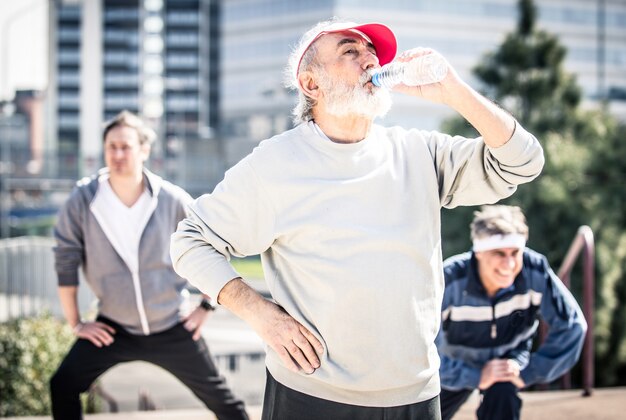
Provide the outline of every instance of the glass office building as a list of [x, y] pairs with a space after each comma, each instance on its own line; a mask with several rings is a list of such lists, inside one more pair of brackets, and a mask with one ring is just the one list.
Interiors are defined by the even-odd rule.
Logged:
[[[442, 53], [466, 81], [480, 89], [471, 71], [487, 51], [493, 51], [516, 26], [518, 11], [517, 0], [319, 0], [51, 0], [51, 79], [48, 97], [54, 105], [51, 121], [62, 163], [59, 168], [68, 175], [89, 173], [98, 166], [101, 153], [99, 131], [101, 122], [123, 109], [130, 109], [149, 119], [159, 132], [161, 141], [154, 152], [153, 166], [158, 172], [198, 194], [210, 190], [223, 175], [223, 171], [249, 152], [259, 141], [292, 127], [291, 114], [296, 96], [284, 88], [283, 73], [289, 54], [303, 32], [319, 21], [337, 16], [361, 22], [376, 21], [389, 25], [397, 36], [400, 50], [421, 46], [432, 47]], [[585, 96], [585, 105], [592, 106], [600, 99], [608, 99], [610, 109], [622, 119], [626, 119], [626, 0], [536, 0], [539, 27], [559, 36], [561, 43], [567, 47], [566, 70], [575, 74]], [[443, 120], [454, 113], [446, 107], [394, 93], [394, 107], [382, 122], [436, 130]]]
[[[51, 49], [50, 97], [53, 102], [51, 123], [60, 160], [59, 171], [62, 176], [73, 177], [90, 174], [101, 165], [101, 123], [125, 109], [137, 113], [146, 119], [159, 134], [159, 141], [153, 148], [151, 166], [166, 177], [189, 188], [199, 187], [199, 176], [206, 176], [207, 167], [218, 170], [214, 131], [218, 121], [218, 85], [219, 1], [205, 0], [50, 0]], [[199, 161], [194, 165], [187, 164], [188, 157], [207, 154], [215, 162]]]
[[[296, 97], [283, 88], [282, 77], [289, 53], [303, 32], [317, 22], [335, 16], [362, 22], [371, 21], [385, 23], [393, 29], [398, 39], [400, 51], [419, 46], [433, 47], [444, 55], [463, 78], [475, 87], [481, 89], [471, 71], [485, 53], [493, 50], [503, 41], [505, 34], [515, 31], [518, 13], [517, 0], [322, 0], [314, 2], [306, 0], [226, 0], [222, 7], [221, 73], [221, 133], [228, 138], [230, 164], [235, 162], [261, 140], [290, 127], [290, 112]], [[566, 70], [575, 73], [589, 106], [600, 98], [609, 98], [611, 109], [621, 118], [626, 119], [626, 2], [622, 0], [536, 0], [539, 27], [559, 36], [561, 43], [567, 47]], [[416, 99], [394, 94], [394, 108], [382, 121], [386, 125], [397, 124], [436, 130], [444, 118], [453, 115], [448, 108]]]

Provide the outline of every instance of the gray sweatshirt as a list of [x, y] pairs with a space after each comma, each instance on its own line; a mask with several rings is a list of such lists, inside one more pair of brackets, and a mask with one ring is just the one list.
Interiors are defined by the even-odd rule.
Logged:
[[275, 379], [289, 388], [323, 399], [358, 405], [388, 407], [429, 400], [439, 394], [439, 359], [434, 340], [439, 328], [442, 296], [444, 288], [440, 231], [440, 208], [495, 202], [514, 193], [518, 184], [529, 182], [539, 174], [544, 163], [542, 149], [537, 140], [518, 124], [508, 144], [489, 150], [481, 139], [455, 138], [440, 133], [373, 126], [367, 138], [355, 144], [336, 144], [317, 135], [309, 125], [305, 124], [263, 142], [253, 152], [228, 171], [213, 193], [199, 197], [190, 207], [190, 216], [181, 223], [172, 238], [172, 259], [176, 271], [201, 290], [216, 298], [224, 284], [238, 276], [227, 261], [230, 257], [261, 254], [266, 282], [275, 301], [320, 339], [325, 349], [320, 368], [310, 375], [288, 371], [271, 348], [267, 348], [266, 365]]
[[86, 280], [98, 299], [98, 313], [120, 324], [130, 333], [147, 335], [168, 329], [180, 320], [179, 308], [182, 302], [181, 292], [188, 283], [173, 271], [169, 251], [170, 234], [175, 231], [177, 223], [185, 217], [185, 207], [192, 199], [185, 191], [144, 169], [144, 180], [151, 196], [152, 214], [142, 232], [139, 249], [139, 270], [131, 270], [115, 249], [90, 207], [97, 193], [99, 183], [97, 178], [108, 170], [102, 169], [97, 175], [79, 181], [65, 204], [60, 210], [54, 232], [57, 245], [54, 249], [55, 263], [59, 285], [79, 285], [79, 266], [83, 268]]

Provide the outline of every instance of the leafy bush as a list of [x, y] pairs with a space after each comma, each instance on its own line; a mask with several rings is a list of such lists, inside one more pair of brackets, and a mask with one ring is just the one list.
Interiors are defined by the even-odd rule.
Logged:
[[25, 318], [0, 324], [0, 417], [13, 416], [42, 415], [49, 415], [51, 411], [48, 382], [50, 378], [73, 342], [74, 338], [69, 328], [48, 314], [34, 318]]

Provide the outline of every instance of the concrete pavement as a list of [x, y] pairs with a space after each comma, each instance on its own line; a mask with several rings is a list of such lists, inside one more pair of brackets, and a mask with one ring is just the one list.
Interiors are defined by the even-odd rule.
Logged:
[[[596, 389], [591, 397], [581, 397], [581, 390], [530, 392], [522, 393], [523, 404], [522, 413], [522, 420], [620, 420], [625, 418], [626, 408], [626, 388], [606, 388], [602, 389]], [[176, 409], [170, 410], [136, 412], [124, 412], [115, 414], [105, 413], [85, 416], [86, 420], [215, 420], [215, 416], [204, 409]], [[476, 392], [466, 403], [452, 420], [475, 420], [475, 412], [478, 402], [478, 395]], [[247, 407], [251, 420], [261, 420], [261, 407], [257, 405]], [[6, 420], [36, 420], [49, 419], [49, 417], [19, 417]]]
[[[602, 389], [595, 389], [591, 397], [582, 397], [582, 390], [528, 392], [520, 393], [523, 403], [521, 420], [618, 420], [626, 418], [626, 388], [606, 388]], [[471, 396], [454, 418], [454, 420], [476, 420], [475, 414], [479, 401], [479, 396], [477, 392]]]
[[[591, 397], [582, 397], [582, 390], [531, 392], [522, 393], [523, 406], [521, 420], [620, 420], [626, 418], [626, 388], [606, 388], [604, 389], [596, 389]], [[103, 415], [86, 416], [87, 420], [119, 420], [123, 419], [142, 420], [170, 419], [187, 420], [214, 419], [215, 417], [203, 410], [192, 410], [180, 411], [176, 410], [171, 412], [166, 411], [147, 413], [132, 413], [132, 417], [125, 416]], [[478, 405], [479, 399], [478, 393], [474, 393], [455, 416], [453, 420], [476, 420], [475, 411]], [[250, 406], [248, 410], [251, 420], [261, 420], [261, 406]]]

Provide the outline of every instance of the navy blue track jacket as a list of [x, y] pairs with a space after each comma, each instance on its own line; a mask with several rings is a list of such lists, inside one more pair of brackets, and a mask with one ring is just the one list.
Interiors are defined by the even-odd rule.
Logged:
[[[523, 255], [523, 267], [510, 288], [500, 290], [493, 298], [488, 297], [477, 274], [477, 262], [472, 251], [452, 257], [444, 261], [445, 289], [442, 307], [442, 324], [436, 341], [441, 360], [440, 374], [442, 388], [450, 390], [473, 389], [478, 387], [482, 366], [491, 359], [514, 359], [520, 365], [522, 378], [526, 385], [549, 382], [559, 377], [572, 367], [578, 359], [582, 348], [587, 325], [579, 306], [569, 291], [552, 270], [544, 256], [527, 248]], [[539, 316], [549, 325], [549, 332], [544, 342], [536, 351], [531, 353], [532, 343], [539, 324]]]

